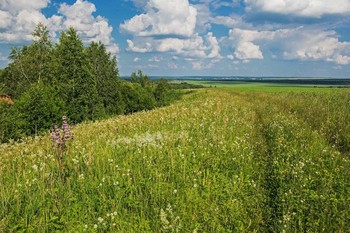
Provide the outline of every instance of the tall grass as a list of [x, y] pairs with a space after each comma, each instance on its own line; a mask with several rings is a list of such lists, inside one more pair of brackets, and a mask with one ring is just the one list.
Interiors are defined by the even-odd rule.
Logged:
[[172, 106], [126, 116], [120, 116], [99, 122], [82, 124], [72, 127], [75, 137], [63, 155], [64, 167], [59, 166], [57, 155], [51, 146], [49, 136], [27, 140], [21, 143], [0, 144], [0, 232], [51, 232], [55, 231], [76, 232], [259, 232], [263, 231], [284, 232], [346, 232], [350, 230], [350, 213], [349, 138], [348, 122], [350, 110], [344, 105], [350, 101], [348, 91], [326, 95], [310, 93], [293, 94], [247, 93], [230, 90], [203, 90], [187, 96]]

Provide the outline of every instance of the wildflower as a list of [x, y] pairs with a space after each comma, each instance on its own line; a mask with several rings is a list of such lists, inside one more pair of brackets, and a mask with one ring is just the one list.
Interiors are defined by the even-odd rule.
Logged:
[[38, 169], [38, 167], [35, 163], [32, 167], [34, 171], [37, 171]]
[[[63, 155], [68, 145], [68, 141], [74, 139], [74, 135], [70, 132], [70, 127], [67, 122], [67, 118], [66, 116], [62, 116], [62, 122], [63, 120], [62, 129], [62, 133], [61, 131], [57, 124], [52, 129], [51, 127], [50, 133], [52, 146], [54, 150], [58, 157], [58, 163], [60, 168], [64, 168]], [[73, 160], [74, 164], [76, 161]]]
[[50, 132], [52, 146], [55, 148], [60, 148], [62, 152], [63, 153], [64, 153], [68, 141], [74, 139], [74, 134], [70, 132], [70, 127], [68, 123], [67, 122], [67, 118], [66, 116], [62, 116], [62, 133], [61, 131], [57, 124], [51, 130], [51, 134]]
[[80, 180], [84, 180], [85, 176], [84, 178], [84, 174], [80, 174], [78, 178]]

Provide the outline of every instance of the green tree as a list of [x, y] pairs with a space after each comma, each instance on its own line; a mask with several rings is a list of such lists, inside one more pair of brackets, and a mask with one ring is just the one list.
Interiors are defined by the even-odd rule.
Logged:
[[2, 69], [0, 69], [0, 94], [3, 94], [5, 91], [5, 84], [3, 79], [4, 75], [2, 74], [4, 74], [4, 70]]
[[148, 91], [145, 89], [138, 83], [123, 82], [121, 86], [122, 94], [125, 103], [126, 113], [131, 113], [143, 110], [149, 110], [155, 107], [156, 106], [156, 102], [153, 93]]
[[65, 102], [67, 106], [67, 110], [68, 114], [73, 121], [78, 122], [88, 119], [96, 119], [104, 115], [104, 110], [97, 92], [97, 85], [96, 80], [92, 72], [91, 64], [88, 59], [87, 53], [85, 52], [83, 43], [74, 29], [70, 28], [67, 32], [62, 32], [55, 50], [55, 74], [57, 87], [62, 98]]
[[136, 74], [136, 72], [132, 72], [131, 76], [130, 77], [130, 81], [133, 83], [138, 83], [144, 88], [151, 86], [151, 82], [148, 76], [143, 74], [142, 70], [138, 70]]
[[171, 102], [171, 97], [170, 86], [167, 80], [163, 79], [160, 79], [154, 92], [155, 98], [157, 102], [158, 106], [162, 106], [166, 105]]
[[47, 82], [50, 78], [51, 69], [50, 65], [52, 58], [52, 45], [47, 28], [42, 24], [39, 23], [32, 35], [34, 39], [33, 44], [19, 48], [12, 48], [9, 57], [12, 62], [9, 65], [4, 71], [2, 77], [2, 81], [5, 86], [5, 92], [13, 98], [19, 98], [33, 83], [37, 83], [44, 78]]
[[150, 78], [149, 80], [148, 76], [143, 74], [141, 70], [138, 70], [138, 76], [140, 80], [140, 83], [143, 88], [145, 88], [151, 85]]
[[47, 27], [40, 23], [39, 23], [32, 35], [33, 35], [34, 39], [34, 43], [31, 45], [32, 49], [36, 51], [33, 55], [32, 60], [33, 58], [37, 67], [36, 72], [36, 77], [38, 83], [42, 80], [46, 82], [50, 82], [51, 76], [50, 77], [52, 65], [51, 64], [53, 47], [49, 33]]
[[87, 49], [87, 53], [91, 68], [96, 81], [96, 87], [99, 98], [101, 101], [105, 110], [108, 115], [114, 114], [118, 114], [123, 113], [124, 104], [122, 101], [121, 93], [119, 89], [119, 71], [118, 71], [116, 58], [111, 56], [111, 54], [107, 52], [105, 46], [101, 43], [92, 42]]

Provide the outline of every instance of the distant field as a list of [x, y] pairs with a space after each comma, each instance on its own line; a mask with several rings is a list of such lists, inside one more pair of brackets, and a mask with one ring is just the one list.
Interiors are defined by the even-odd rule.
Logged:
[[253, 79], [249, 79], [245, 80], [241, 79], [204, 79], [200, 80], [192, 79], [185, 79], [177, 80], [177, 82], [186, 82], [192, 84], [198, 85], [202, 85], [206, 87], [227, 88], [232, 88], [245, 91], [251, 91], [258, 90], [282, 92], [285, 91], [320, 91], [319, 89], [323, 89], [322, 91], [329, 91], [329, 89], [340, 88], [350, 88], [350, 79], [276, 79], [263, 79], [259, 80]]
[[64, 153], [53, 148], [48, 135], [18, 143], [0, 144], [0, 232], [251, 232], [350, 232], [350, 88], [308, 88], [312, 90], [329, 90], [325, 92], [310, 92], [298, 87], [293, 91], [284, 88], [250, 83], [245, 91], [240, 90], [245, 84], [239, 84], [237, 88], [211, 88], [195, 90], [171, 106], [125, 116], [118, 116], [105, 120], [81, 124], [71, 128], [76, 136]]

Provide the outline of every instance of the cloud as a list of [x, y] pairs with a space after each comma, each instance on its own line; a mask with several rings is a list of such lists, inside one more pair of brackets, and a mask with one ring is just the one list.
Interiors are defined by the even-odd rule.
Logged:
[[180, 54], [192, 57], [206, 57], [206, 55], [205, 51], [208, 49], [204, 44], [203, 38], [196, 34], [196, 35], [188, 39], [168, 38], [161, 40], [154, 44], [155, 46], [155, 50], [159, 52], [170, 52], [176, 54]]
[[229, 30], [229, 35], [228, 39], [233, 43], [233, 47], [235, 48], [234, 55], [237, 59], [243, 60], [258, 59], [263, 59], [264, 57], [259, 45], [258, 45], [252, 42], [256, 41], [267, 40], [271, 40], [275, 37], [275, 32], [269, 31], [265, 31], [247, 30], [235, 28], [236, 29], [233, 29]]
[[188, 0], [175, 0], [171, 1], [157, 0], [150, 0], [147, 4], [144, 9], [146, 13], [134, 16], [134, 17], [120, 25], [121, 30], [126, 32], [135, 36], [156, 36], [169, 35], [185, 37], [189, 37], [193, 35], [196, 24], [197, 11], [194, 7], [189, 4]]
[[202, 70], [203, 65], [202, 62], [198, 61], [194, 62], [192, 62], [192, 69], [195, 70]]
[[238, 15], [223, 16], [221, 15], [215, 15], [215, 11], [213, 11], [210, 7], [208, 3], [206, 4], [198, 4], [193, 6], [197, 9], [197, 17], [196, 32], [197, 32], [201, 33], [206, 32], [211, 29], [213, 23], [214, 24], [219, 25], [223, 25], [229, 28], [240, 26], [244, 26], [248, 25], [247, 23], [242, 21], [242, 16]]
[[325, 15], [336, 14], [350, 14], [350, 0], [333, 0], [329, 1], [321, 0], [244, 0], [247, 7], [247, 11], [253, 12], [255, 11], [271, 13], [285, 15], [291, 15], [303, 17], [319, 18]]
[[169, 62], [168, 64], [167, 62], [167, 67], [170, 69], [178, 69], [179, 68], [178, 64], [177, 64], [173, 62]]
[[196, 34], [189, 38], [167, 38], [157, 39], [150, 37], [137, 37], [132, 40], [127, 40], [128, 47], [127, 50], [128, 51], [140, 53], [153, 52], [170, 53], [174, 55], [180, 55], [188, 57], [205, 58], [215, 58], [220, 57], [220, 47], [216, 37], [214, 37], [212, 33], [208, 33], [204, 38]]
[[243, 24], [242, 18], [238, 16], [218, 16], [211, 18], [210, 22], [214, 24], [223, 25], [227, 27], [231, 27], [231, 28], [235, 26]]
[[136, 57], [132, 60], [135, 62], [141, 61], [140, 60], [140, 58], [138, 57]]
[[210, 32], [206, 35], [206, 39], [209, 45], [208, 46], [208, 50], [209, 48], [210, 52], [207, 56], [209, 58], [216, 58], [220, 57], [220, 47], [216, 37], [214, 37], [212, 32]]
[[10, 26], [12, 21], [12, 15], [9, 13], [5, 11], [0, 10], [0, 29], [2, 29], [6, 28]]
[[296, 59], [306, 61], [324, 61], [331, 62], [335, 63], [339, 65], [345, 65], [350, 64], [350, 42], [343, 42], [339, 41], [338, 36], [335, 31], [322, 31], [315, 29], [309, 29], [303, 30], [301, 27], [292, 33], [291, 32], [287, 34], [288, 41], [281, 45], [284, 49], [283, 55], [285, 59]]
[[0, 3], [0, 9], [5, 9], [9, 12], [14, 15], [23, 10], [36, 11], [37, 11], [43, 8], [47, 7], [47, 6], [50, 1], [51, 0], [30, 0], [32, 1], [24, 0], [15, 0], [17, 1], [11, 0], [2, 0]]
[[350, 42], [340, 42], [335, 31], [317, 29], [313, 28], [296, 27], [298, 28], [286, 29], [282, 29], [271, 31], [263, 31], [239, 29], [231, 29], [229, 32], [228, 41], [231, 42], [234, 52], [233, 54], [236, 58], [244, 61], [252, 59], [261, 59], [265, 58], [261, 49], [261, 44], [270, 51], [275, 51], [275, 53], [270, 56], [279, 59], [310, 61], [321, 61], [332, 62], [341, 65], [345, 65], [350, 64]]
[[[142, 8], [146, 6], [147, 5], [147, 1], [145, 0], [131, 0], [137, 8]], [[129, 0], [125, 0], [127, 1]]]
[[228, 57], [226, 58], [230, 60], [234, 60], [234, 56], [230, 54], [225, 57]]
[[238, 5], [241, 0], [197, 0], [194, 2], [200, 2], [198, 3], [204, 4], [209, 6], [209, 4], [212, 8], [217, 9], [223, 7], [234, 7]]
[[8, 60], [8, 58], [4, 56], [0, 53], [0, 61], [3, 62], [7, 62]]
[[92, 13], [96, 12], [96, 8], [94, 4], [87, 1], [78, 0], [72, 5], [68, 5], [64, 3], [60, 5], [59, 12], [63, 17], [63, 21], [62, 26], [65, 30], [71, 27], [75, 28], [83, 40], [83, 41], [88, 43], [94, 41], [100, 41], [105, 44], [107, 50], [113, 54], [117, 54], [119, 51], [119, 46], [115, 43], [111, 34], [113, 30], [113, 27], [109, 25], [108, 20], [101, 16], [94, 17]]
[[259, 46], [260, 45], [253, 44], [252, 42], [244, 41], [239, 43], [238, 43], [237, 47], [234, 53], [235, 57], [241, 60], [258, 59], [262, 59], [264, 58]]
[[153, 56], [155, 57], [153, 57], [147, 60], [150, 62], [159, 62], [163, 61], [163, 57]]
[[127, 40], [127, 42], [128, 46], [126, 50], [129, 51], [141, 53], [151, 52], [152, 50], [152, 45], [148, 42], [144, 43], [140, 46], [143, 46], [141, 47], [136, 46], [132, 40]]
[[106, 19], [100, 16], [94, 17], [92, 14], [97, 11], [95, 5], [87, 1], [77, 0], [72, 6], [65, 3], [61, 4], [58, 13], [48, 18], [40, 12], [49, 5], [50, 0], [33, 0], [29, 1], [25, 0], [2, 0], [0, 3], [0, 42], [5, 43], [10, 43], [30, 41], [34, 38], [31, 35], [38, 23], [44, 23], [55, 37], [56, 32], [67, 29], [72, 26], [78, 31], [84, 42], [88, 43], [92, 41], [102, 41], [106, 46], [107, 50], [114, 54], [118, 53], [119, 49], [111, 35], [113, 28], [111, 27]]
[[[160, 1], [162, 0], [149, 0], [143, 9], [145, 13], [137, 15], [126, 21], [120, 25], [121, 31], [132, 35], [133, 38], [127, 40], [127, 51], [141, 53], [152, 52], [169, 53], [175, 55], [181, 55], [186, 57], [207, 58], [216, 58], [220, 57], [220, 48], [218, 40], [211, 32], [205, 33], [207, 29], [207, 22], [205, 18], [210, 15], [210, 11], [204, 4], [192, 6], [188, 0]], [[198, 33], [204, 33], [204, 36]]]
[[38, 0], [28, 1], [20, 0], [16, 1], [10, 0], [2, 0], [0, 3], [0, 43], [14, 43], [16, 42], [32, 40], [32, 36], [31, 34], [39, 22], [42, 22], [46, 24], [50, 24], [52, 19], [48, 19], [41, 13], [41, 9], [47, 7], [49, 0]]
[[196, 8], [197, 12], [196, 26], [195, 31], [200, 33], [205, 32], [211, 28], [211, 26], [210, 21], [212, 17], [212, 13], [208, 5], [204, 4], [198, 4], [193, 6]]

